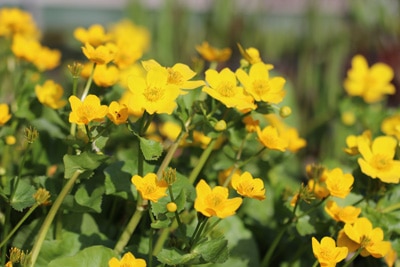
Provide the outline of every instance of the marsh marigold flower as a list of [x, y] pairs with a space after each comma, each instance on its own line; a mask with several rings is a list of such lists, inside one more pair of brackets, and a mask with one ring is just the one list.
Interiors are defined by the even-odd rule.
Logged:
[[347, 257], [348, 253], [348, 249], [345, 247], [337, 247], [335, 241], [330, 237], [322, 237], [320, 244], [315, 237], [312, 237], [312, 247], [314, 255], [317, 259], [321, 267], [335, 267], [337, 263], [341, 261]]
[[250, 133], [256, 132], [257, 130], [258, 128], [259, 130], [260, 121], [258, 120], [253, 119], [253, 118], [250, 114], [242, 119], [242, 121], [245, 125], [246, 131]]
[[108, 66], [105, 64], [101, 65], [97, 65], [94, 72], [93, 76], [93, 80], [96, 85], [102, 87], [108, 87], [112, 86], [118, 82], [119, 78], [119, 71], [117, 67], [113, 65]]
[[347, 93], [352, 96], [359, 96], [363, 98], [365, 102], [370, 103], [376, 102], [382, 100], [385, 95], [395, 93], [395, 89], [394, 85], [390, 83], [394, 76], [394, 73], [391, 67], [383, 63], [376, 63], [369, 68], [368, 63], [364, 56], [360, 55], [355, 55], [352, 60], [352, 68], [347, 72], [347, 77], [344, 82], [344, 87]]
[[237, 209], [239, 208], [242, 203], [242, 198], [236, 197], [228, 200], [229, 192], [227, 187], [217, 186], [212, 189], [204, 180], [200, 180], [196, 187], [196, 192], [197, 196], [195, 200], [194, 207], [197, 211], [208, 217], [215, 216], [222, 219], [235, 214]]
[[62, 99], [63, 93], [64, 95], [64, 90], [60, 84], [56, 83], [52, 80], [48, 80], [42, 85], [36, 85], [35, 88], [35, 93], [40, 103], [53, 109], [57, 109], [61, 108], [65, 106], [67, 102], [66, 100]]
[[150, 114], [158, 113], [159, 114], [164, 113], [171, 114], [176, 107], [176, 99], [180, 93], [179, 87], [175, 85], [167, 83], [168, 79], [168, 73], [166, 69], [159, 68], [155, 69], [155, 68], [148, 71], [145, 77], [139, 76], [131, 76], [128, 81], [128, 85], [131, 93], [133, 102], [129, 104], [145, 110]]
[[343, 150], [348, 154], [351, 155], [355, 155], [359, 154], [358, 145], [358, 138], [366, 138], [366, 140], [368, 143], [369, 145], [372, 141], [372, 134], [370, 130], [367, 130], [363, 132], [362, 135], [357, 136], [355, 135], [350, 135], [346, 137], [346, 143], [347, 147]]
[[393, 136], [398, 140], [400, 140], [400, 114], [395, 114], [384, 119], [381, 124], [381, 130], [384, 134], [388, 135]]
[[212, 61], [221, 62], [227, 61], [230, 57], [232, 53], [232, 51], [230, 48], [226, 48], [220, 49], [210, 46], [208, 42], [204, 42], [200, 45], [196, 46], [196, 49], [199, 54], [206, 60], [210, 62]]
[[387, 241], [383, 241], [384, 235], [383, 231], [380, 227], [373, 228], [372, 224], [366, 217], [361, 217], [356, 220], [353, 224], [346, 223], [343, 229], [344, 231], [344, 236], [342, 232], [342, 234], [338, 236], [338, 244], [341, 246], [345, 246], [349, 248], [349, 252], [352, 252], [362, 247], [361, 256], [365, 257], [370, 255], [376, 258], [381, 258], [385, 256], [389, 251], [391, 247], [391, 243]]
[[33, 19], [31, 14], [25, 11], [18, 8], [0, 8], [0, 36], [4, 36], [8, 37], [12, 36], [16, 34], [20, 34], [25, 36], [37, 38], [39, 31], [35, 22]]
[[270, 78], [269, 72], [270, 66], [261, 62], [259, 62], [251, 66], [249, 73], [247, 73], [242, 69], [236, 69], [236, 75], [246, 91], [257, 101], [261, 101], [269, 103], [277, 104], [281, 102], [286, 94], [283, 87], [286, 82], [284, 78], [280, 77], [276, 77]]
[[155, 202], [156, 202], [161, 198], [167, 195], [166, 190], [168, 189], [168, 185], [166, 181], [162, 179], [163, 180], [158, 180], [157, 175], [154, 173], [148, 173], [143, 177], [136, 175], [132, 176], [131, 181], [139, 192], [143, 199], [149, 200]]
[[357, 208], [353, 206], [349, 206], [343, 207], [338, 206], [336, 202], [331, 200], [330, 200], [326, 203], [325, 207], [325, 211], [336, 221], [340, 221], [346, 223], [354, 223], [360, 214], [361, 212], [361, 208]]
[[13, 36], [11, 47], [11, 50], [15, 56], [28, 62], [33, 63], [39, 52], [41, 48], [41, 44], [35, 39], [19, 34], [17, 34]]
[[110, 259], [108, 263], [108, 267], [147, 267], [146, 262], [144, 259], [136, 258], [135, 257], [131, 252], [126, 252], [120, 261], [118, 259], [114, 257]]
[[90, 61], [100, 65], [102, 64], [106, 64], [113, 60], [117, 51], [117, 46], [116, 48], [115, 44], [109, 43], [95, 47], [94, 47], [88, 43], [85, 43], [85, 46], [81, 48], [84, 54]]
[[86, 30], [85, 28], [81, 27], [76, 28], [73, 33], [74, 37], [83, 44], [87, 43], [91, 45], [92, 46], [96, 47], [103, 44], [107, 42], [111, 39], [111, 35], [106, 33], [106, 32], [103, 26], [99, 24], [93, 24]]
[[[239, 44], [238, 43], [238, 47], [241, 54], [244, 59], [245, 60], [250, 64], [254, 64], [262, 61], [258, 49], [254, 48], [255, 47], [250, 47], [246, 49], [245, 49]], [[271, 66], [272, 68], [272, 65]]]
[[235, 74], [228, 68], [224, 68], [219, 74], [216, 70], [210, 69], [205, 72], [206, 81], [208, 85], [204, 86], [202, 90], [212, 97], [218, 100], [223, 103], [226, 107], [231, 108], [236, 108], [240, 110], [249, 109], [255, 109], [256, 107], [253, 102], [252, 98], [248, 95], [245, 95], [243, 88], [237, 85], [237, 80]]
[[248, 172], [243, 172], [245, 173], [241, 174], [234, 173], [232, 177], [231, 183], [232, 187], [236, 190], [238, 194], [244, 197], [255, 198], [253, 199], [264, 200], [265, 198], [265, 193], [264, 182], [259, 178], [253, 178], [251, 174]]
[[286, 150], [288, 146], [288, 141], [284, 139], [278, 134], [278, 130], [274, 127], [270, 125], [269, 125], [262, 129], [262, 130], [258, 128], [257, 131], [257, 135], [259, 140], [263, 145], [269, 149], [282, 151], [282, 152], [286, 151]]
[[9, 106], [6, 104], [0, 104], [0, 126], [2, 126], [8, 122], [11, 118], [11, 115], [9, 110]]
[[362, 137], [358, 138], [358, 149], [362, 157], [357, 160], [359, 164], [362, 172], [367, 175], [374, 179], [379, 178], [382, 182], [389, 183], [399, 183], [400, 175], [400, 160], [394, 160], [396, 149], [398, 145], [398, 141], [394, 137], [386, 136], [381, 136], [374, 139], [371, 145], [368, 139]]
[[165, 68], [168, 72], [168, 76], [167, 83], [172, 84], [178, 86], [182, 90], [180, 94], [185, 94], [188, 92], [183, 90], [189, 90], [197, 88], [204, 85], [206, 83], [201, 80], [196, 80], [190, 81], [196, 74], [190, 67], [184, 64], [178, 63], [171, 67], [164, 67], [154, 60], [142, 61], [143, 67], [148, 71], [153, 68]]
[[69, 96], [69, 100], [72, 110], [69, 116], [69, 123], [75, 123], [80, 125], [87, 124], [92, 121], [102, 121], [108, 112], [108, 106], [100, 104], [100, 100], [97, 96], [93, 95], [88, 95], [83, 102], [75, 96]]
[[37, 68], [40, 71], [44, 71], [51, 70], [59, 66], [61, 58], [61, 53], [59, 50], [55, 49], [51, 49], [48, 47], [44, 46], [40, 46], [40, 49], [38, 50], [36, 55], [32, 62]]
[[126, 122], [129, 116], [129, 112], [127, 107], [124, 105], [123, 104], [121, 105], [117, 102], [116, 101], [112, 101], [109, 106], [107, 115], [110, 120], [116, 125], [123, 124]]
[[329, 189], [330, 195], [341, 198], [345, 198], [350, 192], [351, 191], [354, 180], [354, 179], [353, 175], [348, 173], [344, 174], [341, 168], [336, 168], [326, 173], [327, 177], [325, 181], [328, 191]]

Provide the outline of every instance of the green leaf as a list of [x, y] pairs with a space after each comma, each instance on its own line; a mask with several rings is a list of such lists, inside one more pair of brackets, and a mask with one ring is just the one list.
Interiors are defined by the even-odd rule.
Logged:
[[297, 221], [296, 226], [296, 228], [299, 234], [302, 236], [310, 235], [315, 233], [315, 229], [313, 225], [310, 222], [310, 216], [307, 215], [302, 217]]
[[200, 243], [199, 245], [194, 248], [192, 252], [197, 253], [195, 254], [200, 254], [203, 259], [207, 262], [216, 263], [221, 263], [225, 262], [228, 258], [229, 255], [228, 250], [228, 241], [222, 237], [217, 237], [219, 238], [212, 239], [208, 241]]
[[72, 256], [58, 258], [54, 260], [49, 263], [48, 267], [57, 267], [61, 266], [66, 267], [73, 267], [80, 266], [91, 267], [108, 266], [108, 262], [111, 258], [115, 257], [119, 257], [112, 249], [102, 246], [93, 246], [85, 249]]
[[101, 211], [102, 198], [104, 193], [104, 187], [99, 187], [95, 188], [91, 194], [90, 196], [89, 193], [85, 187], [81, 185], [81, 188], [80, 186], [75, 194], [75, 200], [80, 206], [87, 207], [91, 210], [100, 213]]
[[[45, 267], [50, 266], [49, 263], [54, 260], [68, 256], [72, 256], [80, 250], [81, 245], [79, 240], [80, 238], [79, 234], [65, 231], [63, 231], [61, 238], [56, 240], [45, 240], [40, 251], [35, 267]], [[58, 266], [66, 266], [62, 264]]]
[[153, 140], [149, 140], [142, 137], [139, 137], [140, 143], [140, 148], [142, 152], [145, 159], [148, 160], [156, 160], [162, 155], [163, 149], [162, 145], [158, 142]]
[[91, 171], [95, 170], [98, 166], [108, 158], [108, 156], [93, 153], [83, 152], [82, 154], [78, 155], [65, 155], [63, 159], [64, 159], [65, 171], [65, 178], [69, 179], [70, 178], [72, 177], [74, 173], [78, 170], [86, 171], [86, 175], [81, 175], [81, 178], [86, 177], [90, 177], [92, 173]]
[[193, 264], [192, 262], [197, 262], [199, 257], [199, 255], [194, 253], [186, 253], [175, 248], [171, 248], [169, 249], [163, 249], [158, 253], [157, 258], [160, 262], [165, 264], [172, 265], [189, 264], [189, 262]]
[[33, 195], [34, 195], [36, 191], [34, 187], [24, 180], [20, 180], [14, 196], [12, 200], [11, 201], [11, 205], [15, 210], [20, 211], [21, 211], [26, 208], [32, 206], [35, 202]]

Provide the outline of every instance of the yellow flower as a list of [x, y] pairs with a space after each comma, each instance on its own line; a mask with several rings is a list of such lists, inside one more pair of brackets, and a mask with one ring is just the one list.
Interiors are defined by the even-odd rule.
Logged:
[[336, 221], [340, 221], [346, 223], [354, 223], [360, 214], [361, 212], [361, 208], [357, 208], [353, 206], [349, 206], [343, 207], [338, 206], [336, 202], [331, 200], [330, 200], [326, 203], [325, 207], [325, 211]]
[[95, 24], [90, 26], [87, 30], [82, 27], [79, 27], [75, 29], [73, 34], [75, 38], [79, 41], [84, 44], [88, 43], [92, 46], [96, 47], [101, 45], [105, 43], [110, 40], [111, 36], [105, 32], [105, 30], [103, 26], [98, 24]]
[[246, 131], [250, 133], [256, 132], [259, 128], [259, 124], [260, 124], [259, 120], [254, 120], [251, 116], [250, 114], [242, 119], [242, 121], [245, 125]]
[[212, 97], [218, 100], [223, 103], [226, 107], [231, 108], [236, 108], [240, 110], [249, 109], [255, 109], [256, 107], [253, 102], [251, 97], [245, 94], [242, 87], [237, 86], [237, 80], [234, 73], [228, 68], [224, 68], [219, 74], [216, 70], [210, 69], [205, 72], [206, 80], [209, 86], [204, 86], [202, 90]]
[[62, 98], [64, 91], [61, 85], [56, 83], [52, 80], [46, 80], [44, 84], [42, 85], [36, 85], [35, 88], [35, 93], [40, 103], [53, 109], [58, 109], [63, 107], [66, 105], [67, 101], [63, 99]]
[[347, 257], [348, 253], [348, 249], [345, 247], [337, 247], [334, 240], [330, 237], [322, 237], [320, 244], [316, 238], [312, 237], [312, 247], [314, 255], [317, 259], [321, 267], [335, 267], [337, 263], [341, 261]]
[[268, 125], [262, 130], [258, 128], [257, 131], [257, 135], [260, 142], [266, 147], [273, 150], [278, 150], [283, 152], [287, 149], [288, 145], [288, 141], [279, 136], [278, 131], [274, 126]]
[[[186, 65], [181, 63], [176, 63], [173, 67], [169, 67], [165, 68], [168, 72], [168, 76], [167, 83], [172, 84], [178, 86], [182, 90], [188, 90], [197, 88], [204, 85], [204, 81], [201, 80], [189, 81], [197, 74]], [[153, 68], [164, 68], [159, 63], [154, 60], [142, 61], [144, 69], [148, 71]], [[186, 94], [186, 91], [181, 91], [181, 94]]]
[[121, 105], [125, 105], [128, 109], [128, 111], [129, 115], [133, 115], [134, 117], [138, 118], [142, 116], [144, 111], [143, 107], [142, 107], [135, 105], [136, 101], [132, 92], [126, 89], [119, 100], [119, 104]]
[[37, 37], [39, 32], [39, 31], [30, 13], [27, 12], [18, 8], [0, 8], [0, 36], [4, 36], [8, 37], [12, 36], [16, 34], [20, 34], [29, 37]]
[[346, 174], [343, 173], [342, 169], [338, 168], [336, 168], [326, 173], [327, 177], [325, 182], [328, 190], [329, 190], [330, 194], [330, 195], [341, 198], [345, 198], [350, 192], [351, 191], [354, 180], [354, 179], [353, 175], [348, 173]]
[[110, 34], [112, 34], [114, 40], [118, 48], [118, 50], [114, 62], [120, 69], [124, 69], [128, 68], [133, 64], [139, 59], [140, 59], [149, 46], [150, 42], [150, 34], [148, 30], [144, 27], [137, 26], [128, 19], [125, 19], [113, 25], [110, 30]]
[[[259, 52], [256, 48], [252, 47], [245, 49], [239, 44], [238, 43], [238, 47], [240, 52], [242, 56], [248, 63], [253, 64], [257, 63], [262, 61], [260, 57], [260, 53]], [[273, 68], [272, 64], [271, 66], [270, 64], [271, 69]]]
[[344, 88], [350, 96], [359, 96], [363, 98], [365, 102], [370, 103], [381, 101], [386, 94], [395, 94], [395, 89], [394, 85], [390, 83], [394, 76], [394, 73], [391, 67], [383, 63], [376, 63], [369, 68], [367, 60], [361, 55], [355, 55], [352, 60], [352, 68], [348, 71], [347, 76], [344, 82]]
[[397, 140], [400, 140], [400, 114], [395, 114], [384, 119], [381, 124], [381, 130], [384, 134], [396, 137]]
[[102, 87], [108, 87], [112, 86], [118, 82], [119, 78], [119, 71], [115, 65], [108, 66], [105, 64], [102, 65], [97, 65], [94, 72], [93, 76], [93, 80], [96, 85]]
[[243, 69], [237, 69], [236, 75], [246, 91], [257, 101], [261, 101], [275, 104], [280, 103], [283, 99], [285, 95], [285, 91], [282, 89], [285, 83], [285, 79], [281, 77], [277, 77], [269, 78], [269, 66], [261, 62], [260, 62], [251, 66], [250, 70], [248, 75]]
[[143, 199], [149, 200], [155, 202], [156, 202], [161, 198], [165, 196], [167, 196], [166, 191], [168, 187], [168, 183], [164, 180], [159, 181], [156, 174], [154, 173], [148, 173], [143, 177], [136, 175], [132, 176], [131, 181], [135, 186], [141, 195]]
[[109, 106], [107, 115], [110, 120], [115, 124], [117, 125], [125, 123], [127, 120], [129, 115], [128, 108], [124, 105], [123, 104], [121, 105], [117, 102], [116, 101], [112, 101]]
[[10, 120], [11, 116], [9, 109], [9, 106], [6, 104], [0, 104], [0, 126], [2, 126], [8, 122]]
[[91, 45], [89, 43], [85, 43], [85, 46], [81, 48], [84, 54], [90, 61], [100, 65], [102, 64], [106, 64], [113, 60], [117, 51], [117, 47], [113, 44], [112, 43], [108, 43], [104, 45], [101, 45], [95, 48]]
[[97, 96], [93, 95], [88, 95], [83, 102], [75, 96], [69, 96], [69, 100], [72, 110], [69, 116], [69, 123], [75, 123], [81, 125], [83, 124], [87, 125], [90, 121], [102, 121], [105, 116], [107, 115], [108, 111], [108, 106], [100, 104], [100, 100]]
[[358, 145], [358, 138], [365, 138], [369, 145], [370, 143], [372, 138], [372, 134], [370, 130], [367, 130], [363, 132], [362, 135], [357, 136], [355, 135], [350, 135], [346, 137], [346, 143], [347, 147], [343, 150], [348, 154], [351, 155], [355, 155], [359, 154]]
[[212, 189], [204, 180], [200, 180], [196, 187], [196, 192], [197, 196], [195, 200], [194, 207], [197, 211], [208, 217], [215, 216], [222, 219], [235, 214], [237, 209], [239, 208], [242, 203], [242, 198], [237, 197], [228, 200], [229, 193], [227, 187], [217, 186]]
[[397, 253], [392, 247], [386, 255], [384, 259], [385, 263], [389, 266], [387, 267], [393, 267], [395, 262], [396, 262], [397, 258]]
[[132, 93], [133, 105], [137, 106], [137, 109], [142, 108], [150, 114], [157, 113], [159, 114], [164, 113], [171, 114], [176, 107], [176, 99], [180, 93], [179, 87], [167, 83], [168, 78], [168, 74], [167, 70], [160, 68], [156, 69], [152, 69], [148, 71], [146, 77], [138, 76], [133, 76], [129, 78], [128, 83], [129, 88]]
[[218, 49], [214, 47], [210, 46], [208, 42], [204, 42], [200, 45], [196, 47], [197, 52], [206, 60], [211, 62], [212, 61], [222, 62], [227, 61], [230, 57], [233, 51], [229, 48]]
[[61, 58], [61, 53], [60, 51], [55, 49], [51, 49], [45, 46], [40, 46], [40, 49], [38, 50], [34, 59], [32, 62], [37, 68], [40, 72], [41, 71], [51, 70], [59, 66]]
[[316, 198], [317, 197], [319, 199], [323, 199], [329, 196], [329, 191], [326, 186], [325, 182], [321, 180], [316, 180], [312, 179], [308, 181], [308, 186], [309, 192], [313, 192]]
[[120, 261], [118, 259], [114, 257], [110, 259], [108, 263], [108, 267], [145, 267], [147, 266], [145, 261], [144, 259], [136, 258], [135, 257], [131, 252], [126, 252]]
[[30, 38], [22, 35], [21, 34], [17, 34], [13, 36], [13, 38], [11, 48], [12, 51], [15, 56], [22, 59], [27, 61], [33, 63], [35, 59], [41, 48], [41, 46], [39, 42], [35, 39]]
[[[226, 182], [226, 181], [230, 176], [231, 175], [235, 174], [240, 175], [242, 173], [240, 169], [236, 169], [235, 167], [235, 171], [233, 174], [232, 172], [234, 168], [234, 166], [232, 166], [224, 170], [220, 171], [219, 170], [218, 177], [218, 184], [222, 186], [224, 186]], [[230, 179], [228, 186], [231, 186], [232, 179]]]
[[372, 178], [379, 178], [382, 182], [389, 183], [399, 183], [400, 175], [400, 161], [393, 159], [395, 155], [396, 147], [398, 146], [398, 142], [395, 138], [388, 136], [381, 136], [374, 139], [371, 146], [368, 138], [358, 138], [358, 149], [362, 157], [357, 160], [359, 164], [362, 172]]
[[231, 184], [233, 188], [237, 191], [237, 193], [244, 197], [255, 198], [253, 199], [264, 200], [265, 198], [265, 193], [264, 182], [259, 178], [253, 178], [251, 174], [248, 172], [244, 172], [244, 173], [240, 175], [241, 174], [234, 173], [232, 177]]
[[[344, 227], [344, 232], [348, 239], [352, 241], [357, 244], [357, 249], [361, 247], [363, 249], [360, 254], [365, 257], [370, 255], [376, 258], [383, 258], [389, 251], [392, 245], [387, 241], [383, 241], [384, 235], [383, 231], [380, 227], [373, 228], [372, 224], [366, 217], [361, 217], [356, 220], [353, 224], [346, 223]], [[343, 240], [340, 242], [347, 247], [348, 242], [345, 238], [341, 237]], [[350, 252], [354, 250], [353, 244], [349, 243], [349, 250]]]

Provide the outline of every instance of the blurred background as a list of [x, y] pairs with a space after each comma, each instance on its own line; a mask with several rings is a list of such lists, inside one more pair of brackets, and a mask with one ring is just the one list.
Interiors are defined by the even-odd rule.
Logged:
[[[124, 18], [128, 18], [138, 25], [146, 27], [151, 33], [151, 47], [144, 58], [153, 58], [165, 66], [170, 66], [178, 62], [190, 65], [198, 55], [194, 47], [205, 41], [218, 48], [229, 47], [233, 50], [232, 59], [225, 64], [233, 69], [239, 66], [240, 55], [237, 46], [239, 42], [244, 48], [253, 47], [259, 49], [264, 62], [274, 64], [276, 73], [287, 79], [288, 100], [294, 111], [293, 122], [308, 142], [306, 153], [322, 159], [343, 154], [342, 149], [346, 144], [332, 144], [330, 140], [338, 133], [342, 133], [332, 121], [340, 120], [340, 99], [345, 95], [342, 83], [349, 67], [351, 58], [356, 54], [363, 54], [370, 63], [385, 62], [395, 70], [395, 87], [399, 88], [400, 80], [400, 0], [206, 0], [38, 0], [1, 0], [0, 6], [18, 6], [31, 12], [43, 33], [43, 44], [62, 50], [64, 59], [78, 57], [80, 53], [80, 45], [73, 37], [73, 31], [77, 26], [87, 27], [96, 23], [107, 26]], [[400, 94], [389, 97], [388, 105], [397, 106], [400, 101]]]

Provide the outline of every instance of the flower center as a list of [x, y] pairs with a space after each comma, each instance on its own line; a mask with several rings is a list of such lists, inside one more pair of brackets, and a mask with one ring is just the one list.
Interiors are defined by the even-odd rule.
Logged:
[[387, 170], [391, 168], [392, 164], [392, 160], [388, 157], [385, 155], [379, 154], [377, 154], [373, 156], [371, 160], [371, 165], [375, 168], [379, 170]]
[[222, 96], [227, 97], [233, 97], [235, 94], [235, 90], [234, 92], [235, 87], [234, 84], [227, 82], [222, 82], [218, 85], [217, 90]]
[[154, 193], [156, 190], [156, 186], [152, 184], [146, 184], [143, 189], [145, 195], [148, 195]]
[[208, 206], [212, 207], [214, 208], [219, 206], [224, 200], [224, 198], [219, 194], [210, 194], [208, 198], [207, 197]]
[[259, 79], [254, 81], [253, 82], [253, 86], [254, 90], [258, 95], [262, 95], [269, 91], [270, 89], [269, 82], [264, 80]]
[[151, 102], [155, 102], [161, 99], [163, 95], [163, 91], [159, 88], [155, 87], [147, 87], [143, 93], [146, 99]]
[[175, 71], [171, 68], [168, 68], [168, 76], [167, 83], [172, 84], [174, 84], [179, 85], [183, 83], [183, 77], [180, 72]]

